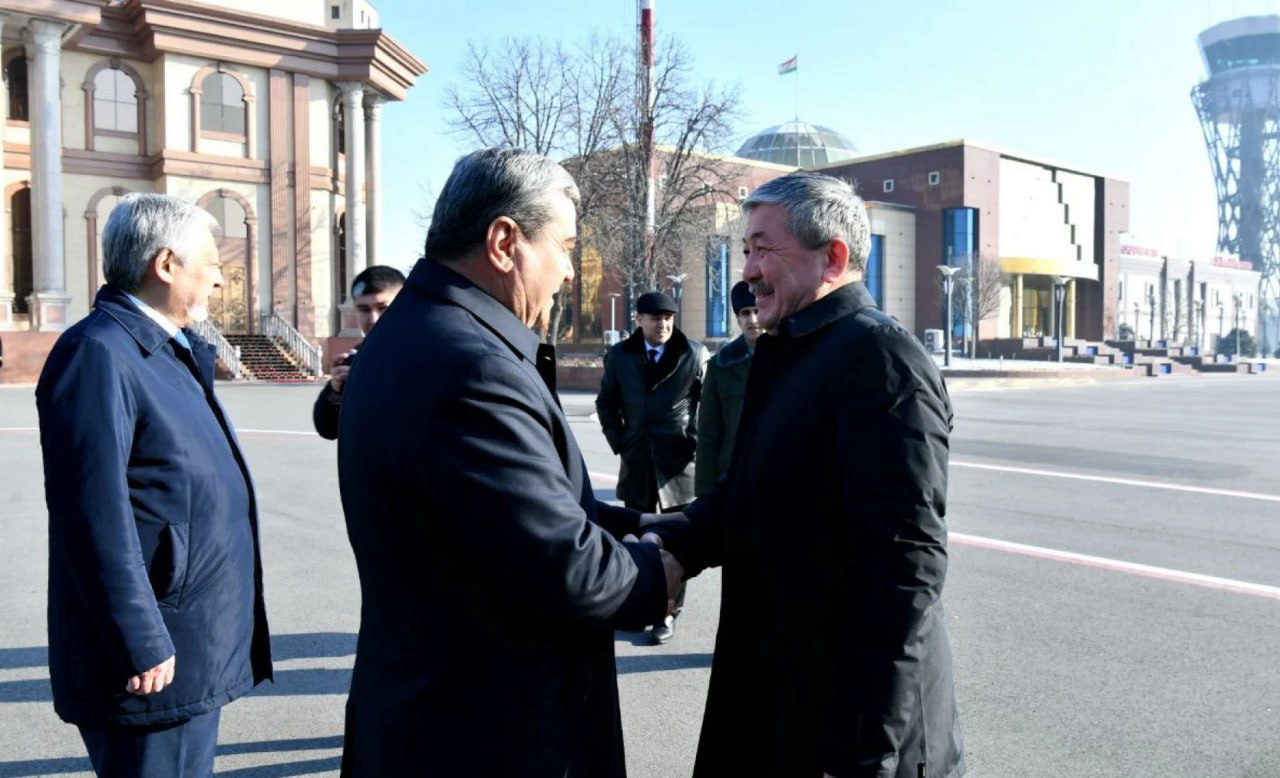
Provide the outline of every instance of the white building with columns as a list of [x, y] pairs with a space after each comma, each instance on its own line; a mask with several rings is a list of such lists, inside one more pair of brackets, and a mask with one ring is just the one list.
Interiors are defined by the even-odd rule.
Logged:
[[0, 104], [6, 112], [2, 140], [3, 261], [0, 265], [0, 328], [8, 354], [23, 334], [56, 333], [88, 313], [102, 280], [100, 233], [108, 212], [128, 192], [162, 192], [186, 198], [208, 209], [223, 226], [219, 240], [226, 282], [210, 307], [215, 325], [227, 334], [254, 334], [264, 316], [281, 317], [314, 343], [355, 327], [346, 299], [349, 280], [366, 266], [389, 261], [380, 255], [380, 107], [387, 101], [400, 101], [426, 69], [421, 61], [378, 27], [378, 13], [364, 0], [0, 0]]

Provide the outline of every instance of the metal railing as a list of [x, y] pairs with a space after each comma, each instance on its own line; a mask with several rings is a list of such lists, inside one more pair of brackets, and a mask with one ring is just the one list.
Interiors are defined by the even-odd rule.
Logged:
[[214, 346], [217, 358], [222, 361], [232, 375], [232, 379], [240, 379], [243, 374], [240, 348], [230, 343], [210, 320], [206, 319], [192, 325], [192, 329], [207, 342]]
[[322, 350], [311, 343], [284, 319], [274, 312], [264, 312], [260, 315], [259, 333], [276, 340], [298, 361], [299, 365], [314, 377], [320, 377], [323, 373]]

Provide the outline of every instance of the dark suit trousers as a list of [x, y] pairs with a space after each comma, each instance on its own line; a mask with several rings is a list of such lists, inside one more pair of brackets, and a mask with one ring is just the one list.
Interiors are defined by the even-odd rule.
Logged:
[[79, 728], [95, 773], [101, 778], [209, 778], [213, 773], [220, 708], [181, 723], [156, 726], [127, 727], [119, 726], [95, 727], [82, 724]]

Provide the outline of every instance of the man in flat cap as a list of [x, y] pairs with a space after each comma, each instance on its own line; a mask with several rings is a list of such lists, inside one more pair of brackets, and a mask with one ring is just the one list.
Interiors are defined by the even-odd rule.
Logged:
[[709, 361], [698, 412], [698, 441], [695, 464], [695, 489], [698, 496], [705, 494], [728, 469], [734, 445], [735, 435], [756, 343], [763, 331], [759, 322], [756, 301], [746, 281], [740, 281], [731, 288], [730, 301], [741, 332], [738, 337], [721, 347]]
[[[628, 507], [648, 513], [677, 512], [694, 499], [694, 459], [697, 442], [697, 415], [707, 357], [705, 346], [689, 339], [673, 324], [677, 306], [671, 296], [657, 291], [641, 294], [636, 303], [638, 327], [630, 337], [612, 347], [606, 355], [601, 388], [596, 400], [598, 417], [610, 447], [621, 459], [616, 495]], [[653, 627], [651, 638], [655, 644], [666, 642], [674, 634], [674, 620], [682, 605], [685, 591], [682, 585], [676, 599], [675, 613]]]

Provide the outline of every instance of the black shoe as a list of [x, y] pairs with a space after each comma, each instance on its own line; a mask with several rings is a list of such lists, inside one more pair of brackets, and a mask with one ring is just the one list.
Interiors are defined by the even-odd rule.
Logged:
[[674, 635], [674, 630], [675, 616], [667, 616], [664, 621], [653, 626], [651, 633], [651, 643], [655, 645], [660, 645], [670, 640]]

